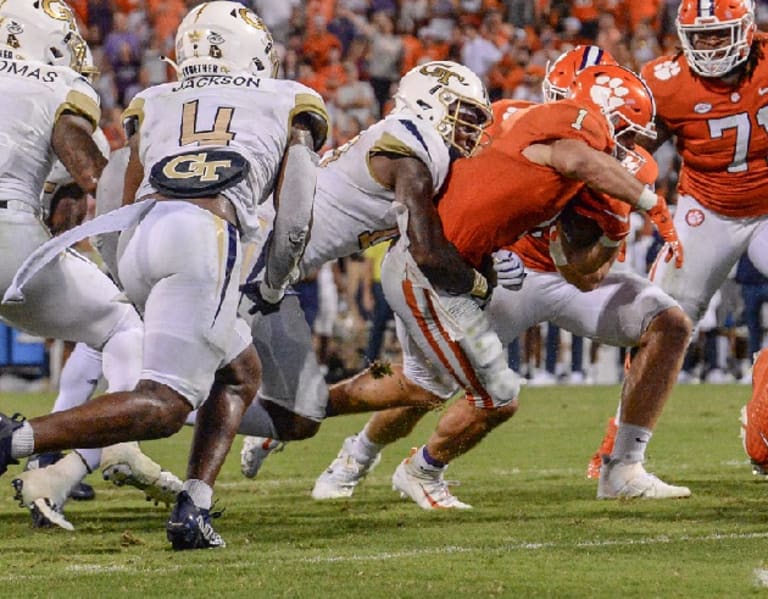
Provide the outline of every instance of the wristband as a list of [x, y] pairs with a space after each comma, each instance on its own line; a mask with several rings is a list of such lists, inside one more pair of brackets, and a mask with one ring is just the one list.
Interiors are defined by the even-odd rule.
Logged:
[[263, 299], [267, 302], [271, 304], [276, 304], [282, 300], [285, 293], [284, 289], [274, 289], [270, 287], [264, 282], [262, 282], [259, 287], [259, 291]]
[[636, 203], [636, 207], [645, 211], [647, 211], [653, 208], [657, 205], [659, 199], [656, 193], [648, 188], [644, 187], [642, 192], [639, 197]]
[[470, 295], [483, 299], [487, 298], [489, 289], [487, 280], [481, 273], [476, 270], [473, 270], [474, 274], [474, 282], [473, 287], [470, 292]]

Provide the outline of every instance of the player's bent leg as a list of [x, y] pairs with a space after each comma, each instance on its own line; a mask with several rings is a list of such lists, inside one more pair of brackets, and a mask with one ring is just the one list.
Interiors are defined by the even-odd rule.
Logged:
[[609, 459], [605, 460], [601, 469], [597, 494], [598, 499], [623, 498], [663, 499], [688, 497], [691, 493], [687, 487], [671, 485], [645, 470], [643, 464], [646, 448], [658, 419], [676, 380], [681, 366], [692, 327], [690, 320], [679, 307], [670, 307], [655, 316], [641, 336], [637, 352], [632, 361], [625, 380], [622, 397], [622, 411], [614, 448]]
[[468, 402], [460, 400], [451, 405], [442, 417], [428, 443], [415, 451], [398, 466], [392, 478], [393, 489], [399, 492], [402, 497], [408, 497], [424, 509], [468, 509], [472, 506], [457, 499], [451, 492], [444, 475], [449, 463], [475, 446], [492, 430], [513, 416], [518, 407], [518, 401], [514, 400], [506, 405], [495, 409], [484, 409], [478, 408]]
[[[259, 436], [249, 435], [244, 438], [241, 453], [241, 472], [248, 478], [254, 478], [258, 473], [267, 457], [274, 451], [281, 451], [287, 441], [294, 441], [307, 439], [313, 437], [319, 429], [321, 422], [298, 414], [282, 406], [265, 399], [257, 397], [254, 404], [258, 402], [258, 407], [263, 408], [264, 415], [268, 417], [274, 430], [274, 436]], [[255, 410], [250, 410], [249, 417], [253, 418]], [[239, 431], [243, 431], [242, 424]]]
[[225, 542], [210, 523], [222, 513], [211, 511], [214, 483], [227, 456], [243, 415], [255, 396], [259, 385], [261, 365], [255, 349], [249, 342], [243, 350], [242, 340], [237, 340], [232, 345], [239, 350], [236, 357], [216, 372], [215, 381], [208, 398], [198, 409], [192, 448], [188, 464], [187, 477], [166, 525], [166, 534], [174, 550], [181, 550], [226, 547]]
[[677, 379], [692, 330], [691, 321], [679, 307], [671, 307], [657, 314], [650, 322], [640, 338], [638, 350], [634, 356], [626, 376], [622, 392], [622, 422], [653, 428]]
[[741, 434], [744, 448], [752, 464], [754, 474], [768, 477], [768, 350], [762, 350], [756, 356], [753, 367], [752, 376], [752, 398], [742, 409], [741, 414]]
[[[262, 383], [256, 400], [250, 406], [243, 418], [238, 432], [245, 435], [241, 452], [241, 472], [248, 478], [254, 478], [271, 452], [282, 450], [286, 441], [310, 438], [316, 433], [326, 413], [328, 390], [313, 347], [312, 334], [296, 296], [291, 295], [284, 298], [279, 310], [270, 314], [246, 315], [245, 321], [250, 322], [252, 340], [262, 362]], [[247, 298], [241, 305], [241, 315], [249, 304]]]
[[409, 406], [420, 407], [428, 410], [437, 408], [444, 404], [445, 400], [436, 394], [413, 382], [406, 376], [400, 364], [372, 366], [350, 378], [330, 386], [326, 417]]
[[312, 497], [317, 500], [344, 498], [350, 497], [361, 482], [380, 462], [382, 449], [387, 445], [408, 435], [419, 421], [430, 409], [425, 407], [401, 407], [387, 410], [374, 414], [362, 431], [346, 439], [337, 456], [323, 473], [317, 478], [312, 491]]

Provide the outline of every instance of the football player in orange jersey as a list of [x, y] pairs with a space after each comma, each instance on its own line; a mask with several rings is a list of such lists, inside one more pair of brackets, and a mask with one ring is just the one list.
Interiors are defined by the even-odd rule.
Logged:
[[[686, 252], [696, 257], [678, 270], [658, 260], [651, 269], [651, 279], [677, 301], [695, 324], [702, 317], [713, 295], [744, 251], [763, 274], [768, 275], [768, 197], [765, 186], [768, 176], [768, 59], [768, 36], [756, 32], [754, 2], [750, 0], [683, 0], [678, 9], [677, 28], [683, 50], [678, 54], [660, 57], [644, 65], [642, 72], [657, 101], [657, 138], [645, 146], [652, 151], [673, 136], [683, 161], [679, 181], [675, 223]], [[754, 438], [768, 433], [768, 408], [744, 411], [744, 427]], [[749, 451], [757, 472], [765, 472], [768, 468], [765, 455]], [[756, 389], [755, 400], [766, 395], [761, 389]]]
[[[643, 83], [629, 70], [616, 66], [590, 68], [576, 79], [574, 95], [582, 104], [569, 100], [552, 104], [522, 108], [503, 102], [493, 105], [497, 119], [491, 130], [495, 140], [475, 159], [456, 163], [447, 190], [437, 206], [447, 236], [469, 262], [478, 267], [497, 248], [512, 244], [525, 231], [554, 221], [560, 211], [584, 186], [584, 179], [606, 191], [611, 184], [606, 180], [596, 183], [597, 172], [587, 173], [588, 164], [598, 160], [600, 172], [631, 182], [634, 190], [644, 187], [606, 153], [604, 123], [612, 123], [631, 151], [635, 134], [652, 135], [653, 102]], [[393, 487], [425, 509], [470, 507], [452, 495], [442, 479], [447, 463], [475, 445], [493, 428], [510, 417], [516, 411], [516, 402], [497, 405], [475, 401], [455, 403], [441, 420], [429, 443], [400, 465], [393, 476]], [[666, 328], [680, 360], [663, 359], [672, 365], [670, 374], [656, 380], [666, 393], [653, 394], [653, 406], [631, 401], [634, 411], [628, 420], [638, 422], [631, 435], [643, 437], [639, 447], [627, 448], [630, 462], [615, 470], [615, 479], [601, 485], [600, 496], [615, 497], [620, 495], [687, 496], [689, 489], [667, 485], [644, 471], [641, 464], [645, 444], [677, 373], [690, 329], [687, 319], [671, 300], [642, 279], [628, 284], [649, 289], [656, 300], [644, 305], [647, 323], [640, 320], [623, 330], [616, 343], [636, 343], [652, 316], [666, 312], [655, 324], [656, 328]], [[377, 414], [362, 433], [346, 441], [338, 458], [317, 480], [312, 496], [321, 499], [350, 496], [357, 482], [372, 468], [382, 446], [408, 433], [426, 408], [401, 408]], [[413, 331], [405, 344], [405, 382], [429, 389], [438, 397], [447, 398], [456, 386], [438, 389], [436, 381], [445, 384], [434, 367], [444, 356], [430, 356], [432, 364], [418, 361], [412, 353]], [[397, 298], [395, 285], [390, 286], [390, 303], [407, 324], [416, 293], [409, 298]], [[507, 267], [514, 272], [516, 265], [512, 252], [494, 253], [499, 280], [503, 279]], [[607, 103], [608, 121], [585, 108], [601, 96]], [[585, 148], [590, 157], [585, 163], [571, 162], [574, 158], [568, 150], [558, 155], [560, 143], [577, 152]], [[603, 253], [602, 263], [591, 267], [596, 271], [617, 252], [615, 245]], [[539, 321], [531, 309], [510, 330], [532, 317], [526, 327]], [[415, 319], [417, 326], [429, 321], [430, 315], [422, 311]], [[439, 327], [424, 336], [437, 346]], [[399, 282], [407, 287], [407, 271], [401, 266]], [[626, 199], [626, 190], [612, 187], [612, 194]], [[615, 91], [628, 102], [609, 101]], [[495, 319], [480, 330], [486, 335], [495, 324]], [[561, 138], [549, 147], [536, 142]], [[619, 107], [626, 109], [621, 116], [611, 113]], [[543, 260], [551, 263], [546, 246]], [[526, 159], [541, 167], [527, 166]], [[463, 366], [457, 360], [456, 371]]]

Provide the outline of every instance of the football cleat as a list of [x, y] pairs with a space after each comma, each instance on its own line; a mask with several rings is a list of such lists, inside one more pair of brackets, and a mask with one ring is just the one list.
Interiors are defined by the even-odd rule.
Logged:
[[686, 487], [667, 484], [652, 473], [648, 473], [641, 462], [637, 462], [629, 464], [616, 460], [605, 460], [601, 468], [597, 494], [598, 499], [636, 498], [651, 499], [666, 499], [685, 498], [691, 495], [690, 489]]
[[763, 350], [756, 354], [752, 369], [752, 395], [750, 401], [741, 409], [741, 436], [744, 449], [751, 461], [754, 475], [766, 476], [768, 470], [768, 350]]
[[740, 434], [745, 451], [750, 458], [751, 467], [754, 475], [768, 478], [768, 436], [754, 424], [754, 420], [750, 420], [749, 415], [754, 413], [754, 407], [752, 402], [741, 408], [741, 429]]
[[161, 502], [171, 506], [175, 501], [177, 494], [182, 490], [182, 481], [172, 473], [163, 469], [155, 462], [143, 453], [136, 442], [114, 444], [103, 449], [101, 463], [103, 479], [111, 481], [118, 486], [127, 485], [133, 486], [143, 491], [148, 501]]
[[243, 446], [241, 450], [241, 471], [244, 476], [248, 478], [253, 478], [257, 475], [265, 460], [272, 452], [284, 450], [285, 443], [268, 437], [246, 436], [243, 441]]
[[0, 413], [0, 475], [6, 472], [8, 465], [14, 465], [20, 463], [11, 456], [11, 448], [13, 432], [22, 426], [25, 420], [21, 415], [17, 413], [10, 417]]
[[472, 509], [472, 506], [461, 501], [450, 492], [448, 483], [443, 476], [448, 465], [438, 470], [427, 470], [419, 468], [411, 458], [420, 448], [413, 448], [409, 457], [402, 461], [395, 471], [392, 478], [392, 489], [400, 493], [401, 498], [410, 498], [424, 510], [449, 509]]
[[44, 528], [56, 526], [70, 531], [74, 530], [73, 525], [64, 517], [63, 509], [72, 488], [77, 482], [65, 477], [55, 469], [45, 468], [24, 471], [17, 477], [11, 483], [15, 490], [15, 498], [19, 503], [20, 507], [25, 507], [30, 510], [33, 528]]
[[222, 512], [211, 512], [207, 509], [196, 507], [189, 494], [185, 491], [180, 491], [177, 496], [176, 502], [166, 526], [167, 538], [171, 543], [174, 550], [202, 549], [207, 548], [224, 548], [226, 544], [219, 534], [214, 530], [211, 524], [212, 519], [220, 517]]
[[[44, 468], [57, 462], [65, 455], [59, 451], [31, 455], [27, 460], [24, 470], [26, 471]], [[79, 501], [86, 501], [95, 499], [95, 491], [92, 486], [80, 480], [70, 491], [68, 498]]]
[[599, 479], [601, 469], [603, 462], [603, 456], [610, 456], [614, 448], [616, 434], [618, 429], [615, 418], [613, 417], [609, 419], [606, 429], [605, 435], [598, 450], [594, 453], [587, 467], [586, 476], [589, 479]]
[[381, 461], [381, 456], [380, 452], [368, 462], [360, 462], [351, 454], [351, 448], [356, 439], [356, 435], [346, 438], [338, 455], [324, 472], [317, 478], [311, 494], [313, 498], [317, 500], [347, 498], [352, 496], [356, 487]]

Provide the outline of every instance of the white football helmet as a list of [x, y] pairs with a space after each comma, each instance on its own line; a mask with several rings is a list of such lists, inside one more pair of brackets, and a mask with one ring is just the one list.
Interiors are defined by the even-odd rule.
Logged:
[[86, 57], [87, 45], [78, 30], [71, 9], [61, 0], [16, 0], [0, 3], [0, 47], [11, 50], [14, 58], [38, 61], [51, 65], [68, 67], [81, 72]]
[[[678, 34], [685, 57], [691, 69], [700, 76], [713, 78], [722, 77], [749, 58], [750, 49], [756, 29], [755, 20], [755, 9], [753, 0], [683, 0], [680, 4], [676, 21]], [[723, 40], [718, 47], [696, 48], [697, 37], [717, 35]]]
[[238, 2], [219, 0], [198, 5], [185, 16], [178, 29], [176, 37], [176, 58], [181, 79], [204, 74], [225, 74], [245, 71], [255, 75], [273, 78], [277, 76], [279, 61], [271, 34], [264, 23], [255, 13]]
[[465, 66], [449, 61], [432, 61], [415, 67], [403, 76], [394, 97], [395, 103], [394, 112], [406, 110], [431, 123], [437, 131], [446, 141], [449, 146], [455, 148], [464, 156], [471, 156], [478, 148], [482, 139], [484, 130], [493, 120], [490, 104], [486, 88], [478, 76]]

